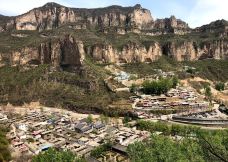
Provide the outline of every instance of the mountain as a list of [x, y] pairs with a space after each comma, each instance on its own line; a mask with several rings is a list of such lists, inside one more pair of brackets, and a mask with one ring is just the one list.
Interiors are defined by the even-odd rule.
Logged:
[[227, 36], [228, 26], [228, 21], [227, 21], [223, 19], [222, 20], [218, 20], [210, 23], [211, 24], [204, 25], [195, 29], [195, 31], [199, 32], [203, 32], [216, 33], [214, 32], [224, 34], [224, 36]]
[[[102, 8], [92, 9], [70, 8], [54, 3], [48, 3], [41, 7], [33, 9], [24, 14], [12, 17], [0, 15], [0, 103], [11, 103], [16, 105], [20, 105], [34, 101], [38, 101], [43, 105], [67, 108], [84, 112], [93, 111], [114, 115], [124, 113], [128, 113], [129, 109], [121, 101], [128, 98], [130, 93], [115, 93], [109, 90], [107, 80], [110, 74], [103, 66], [109, 64], [124, 63], [132, 69], [137, 68], [140, 72], [144, 70], [151, 72], [153, 68], [170, 67], [178, 67], [184, 61], [192, 61], [208, 59], [227, 60], [228, 56], [227, 21], [223, 20], [219, 20], [210, 24], [194, 29], [189, 28], [187, 23], [172, 16], [169, 18], [155, 20], [149, 10], [142, 8], [140, 4], [132, 7], [113, 6]], [[202, 66], [202, 70], [203, 76], [220, 79], [227, 80], [227, 67], [226, 60], [222, 63], [215, 61]], [[122, 109], [116, 106], [119, 100], [124, 108]], [[122, 87], [118, 83], [114, 82], [114, 87]], [[146, 62], [151, 64], [133, 64]], [[177, 64], [170, 64], [169, 59]], [[218, 67], [218, 69], [211, 66], [213, 65]], [[201, 61], [197, 65], [201, 66]]]
[[12, 17], [0, 16], [0, 31], [3, 36], [0, 40], [0, 61], [2, 65], [9, 64], [13, 65], [40, 64], [51, 64], [56, 68], [70, 67], [83, 64], [83, 59], [88, 56], [93, 58], [93, 60], [103, 63], [123, 63], [146, 62], [152, 62], [158, 60], [162, 55], [166, 55], [180, 61], [190, 61], [210, 58], [219, 59], [228, 59], [227, 26], [227, 21], [223, 20], [219, 20], [210, 24], [194, 29], [189, 28], [187, 23], [172, 16], [169, 18], [154, 20], [149, 10], [143, 8], [138, 4], [132, 7], [111, 6], [103, 8], [92, 9], [72, 8], [67, 7], [54, 3], [48, 3], [41, 7], [33, 9], [26, 13], [18, 16]]
[[43, 6], [39, 8], [36, 8], [22, 15], [15, 17], [11, 19], [12, 23], [5, 27], [6, 31], [9, 27], [13, 28], [17, 30], [37, 30], [41, 31], [56, 28], [68, 23], [74, 23], [74, 28], [94, 28], [98, 27], [101, 31], [105, 31], [112, 30], [108, 28], [113, 28], [117, 33], [134, 32], [139, 32], [143, 30], [153, 32], [152, 30], [160, 30], [164, 32], [173, 32], [174, 29], [188, 29], [188, 25], [184, 22], [180, 20], [178, 20], [173, 16], [168, 19], [160, 19], [154, 21], [152, 16], [149, 10], [143, 8], [138, 4], [133, 7], [110, 6], [110, 7], [94, 9], [88, 9], [70, 8], [54, 3], [48, 3]]
[[183, 29], [187, 29], [188, 25], [184, 22], [180, 20], [178, 20], [173, 16], [169, 19], [162, 19], [154, 21], [149, 10], [143, 8], [138, 4], [133, 7], [110, 6], [110, 7], [94, 9], [88, 9], [70, 8], [54, 3], [48, 3], [43, 6], [39, 8], [36, 8], [22, 15], [15, 17], [11, 19], [12, 23], [4, 26], [7, 31], [10, 26], [17, 30], [39, 30], [39, 31], [56, 28], [68, 23], [74, 23], [74, 28], [94, 28], [98, 27], [102, 31], [110, 30], [107, 28], [114, 27], [117, 33], [123, 33], [132, 31], [135, 32], [140, 32], [140, 30], [164, 29], [168, 32], [174, 28]]

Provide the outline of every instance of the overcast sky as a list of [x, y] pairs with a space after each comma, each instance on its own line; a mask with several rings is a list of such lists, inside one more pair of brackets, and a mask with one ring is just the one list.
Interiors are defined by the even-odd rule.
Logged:
[[[51, 1], [64, 5], [68, 7], [85, 8], [90, 8], [103, 7], [113, 5], [132, 6], [136, 4], [141, 4], [145, 8], [150, 10], [154, 18], [159, 18], [170, 17], [170, 15], [174, 15], [179, 18], [187, 22], [191, 27], [195, 27], [200, 26], [204, 24], [207, 24], [218, 19], [224, 19], [228, 20], [228, 0], [51, 0]], [[0, 14], [9, 16], [13, 16], [18, 15], [24, 13], [33, 8], [41, 6], [50, 1], [50, 0], [0, 0]]]

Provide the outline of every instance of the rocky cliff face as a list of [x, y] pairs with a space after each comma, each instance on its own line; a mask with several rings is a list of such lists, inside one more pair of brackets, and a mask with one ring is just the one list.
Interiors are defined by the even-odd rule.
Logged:
[[103, 45], [99, 44], [94, 46], [91, 53], [92, 57], [97, 61], [107, 63], [123, 63], [146, 62], [151, 62], [155, 61], [161, 57], [162, 55], [166, 55], [175, 59], [178, 61], [191, 61], [195, 60], [211, 58], [218, 59], [228, 59], [228, 42], [223, 40], [217, 40], [219, 41], [203, 42], [200, 46], [195, 42], [191, 41], [177, 42], [171, 42], [161, 45], [157, 42], [150, 44], [148, 49], [144, 46], [133, 43], [129, 43], [124, 46], [120, 51], [116, 49], [111, 45]]
[[202, 43], [201, 47], [198, 48], [198, 52], [199, 54], [197, 58], [198, 59], [212, 58], [215, 59], [223, 59], [227, 60], [228, 58], [228, 41], [226, 40], [220, 39], [222, 40], [218, 40], [210, 42], [206, 42]]
[[66, 7], [53, 3], [48, 3], [42, 7], [34, 9], [25, 14], [15, 17], [15, 28], [18, 30], [43, 30], [47, 29], [47, 30], [55, 28], [68, 23], [76, 23], [78, 27], [80, 25], [86, 27], [99, 27], [102, 31], [106, 27], [113, 27], [111, 26], [120, 27], [136, 27], [140, 29], [143, 29], [151, 26], [148, 25], [154, 21], [151, 15], [149, 10], [143, 9], [139, 4], [133, 7], [129, 7], [111, 6], [106, 8], [94, 9], [82, 9], [70, 8]]
[[147, 51], [146, 47], [138, 45], [135, 43], [130, 42], [124, 46], [121, 50], [116, 49], [111, 45], [94, 45], [91, 53], [93, 58], [98, 61], [108, 63], [125, 63], [144, 62], [151, 62], [156, 60], [162, 55], [162, 51], [160, 45], [157, 43], [152, 43]]
[[[75, 70], [82, 66], [85, 54], [92, 56], [96, 61], [106, 63], [123, 63], [146, 62], [153, 62], [163, 55], [167, 55], [174, 58], [178, 61], [204, 59], [208, 58], [221, 59], [228, 59], [228, 45], [227, 40], [228, 32], [228, 25], [227, 21], [223, 20], [216, 21], [202, 27], [191, 30], [186, 23], [172, 16], [165, 19], [158, 19], [154, 21], [149, 10], [142, 8], [139, 4], [132, 7], [111, 6], [106, 8], [90, 9], [69, 8], [53, 3], [48, 3], [42, 7], [34, 9], [22, 15], [14, 17], [8, 17], [0, 15], [0, 33], [7, 36], [7, 33], [10, 35], [6, 40], [17, 39], [27, 39], [29, 43], [33, 37], [30, 37], [30, 34], [23, 34], [22, 30], [38, 30], [43, 32], [36, 36], [36, 41], [44, 42], [39, 45], [27, 46], [23, 47], [19, 50], [12, 50], [8, 53], [0, 53], [0, 66], [7, 64], [15, 65], [40, 64], [50, 64], [56, 68]], [[173, 33], [176, 34], [185, 34], [190, 32], [193, 35], [181, 36], [171, 35], [166, 38], [163, 34]], [[63, 27], [64, 31], [57, 29], [57, 32], [53, 31], [53, 35], [44, 30], [49, 30], [60, 27], [65, 24], [68, 24]], [[14, 45], [14, 42], [9, 43], [3, 39], [2, 47], [10, 47]], [[129, 32], [139, 33], [131, 37], [132, 34], [121, 36], [112, 32], [114, 31], [118, 34], [126, 34]], [[83, 39], [83, 31], [77, 29], [90, 29], [85, 30], [89, 38]], [[106, 37], [110, 35], [100, 33], [100, 31], [111, 34], [110, 38], [117, 39], [113, 41]], [[68, 26], [72, 35], [68, 35], [63, 38], [62, 37], [68, 33]], [[151, 37], [143, 35], [163, 35], [158, 37]], [[12, 29], [20, 30], [15, 32], [5, 32]], [[76, 40], [77, 36], [84, 41]], [[143, 45], [143, 41], [147, 43], [147, 46]], [[83, 48], [86, 43], [86, 50]], [[88, 40], [90, 38], [95, 41]], [[118, 39], [120, 37], [120, 44]], [[36, 34], [39, 32], [33, 32]]]
[[147, 47], [130, 42], [125, 45], [120, 49], [115, 48], [112, 44], [95, 44], [91, 47], [89, 47], [85, 50], [83, 42], [77, 41], [71, 36], [67, 35], [64, 39], [60, 39], [59, 41], [50, 41], [45, 43], [41, 43], [38, 47], [26, 47], [18, 51], [13, 51], [8, 59], [6, 56], [8, 55], [0, 54], [0, 64], [1, 66], [5, 65], [3, 60], [10, 60], [10, 65], [27, 65], [50, 64], [57, 69], [61, 68], [62, 69], [76, 70], [83, 66], [83, 62], [86, 54], [91, 55], [94, 60], [101, 63], [126, 63], [147, 62], [151, 62], [155, 61], [161, 57], [162, 55], [166, 55], [175, 59], [178, 61], [189, 61], [212, 58], [215, 59], [228, 59], [228, 41], [224, 40], [220, 40], [207, 42], [202, 42], [200, 45], [193, 41], [175, 42], [170, 42], [161, 45], [157, 42], [152, 43]]
[[180, 43], [171, 42], [166, 44], [167, 45], [163, 46], [163, 53], [171, 57], [176, 59], [178, 61], [182, 61], [187, 60], [191, 61], [196, 60], [206, 59], [210, 58], [217, 59], [227, 59], [228, 57], [228, 41], [222, 40], [216, 40], [218, 41], [214, 41], [202, 42], [200, 45], [195, 42], [191, 41], [187, 41]]
[[161, 19], [157, 19], [155, 22], [154, 26], [156, 29], [165, 30], [168, 32], [172, 32], [174, 29], [185, 30], [189, 28], [187, 23], [186, 23], [183, 21], [179, 19], [175, 19], [177, 18], [175, 16], [171, 16], [170, 18]]
[[175, 18], [174, 16], [168, 19], [161, 19], [154, 21], [152, 16], [149, 10], [143, 8], [139, 5], [135, 5], [134, 7], [130, 7], [112, 6], [104, 8], [92, 9], [88, 9], [70, 8], [54, 3], [48, 3], [42, 7], [34, 9], [22, 15], [14, 17], [9, 20], [2, 25], [0, 29], [4, 26], [6, 30], [13, 28], [17, 30], [40, 30], [38, 31], [54, 29], [61, 26], [65, 24], [73, 23], [76, 29], [97, 28], [101, 31], [106, 32], [111, 27], [115, 27], [116, 32], [121, 34], [125, 34], [127, 32], [134, 32], [138, 33], [142, 30], [150, 30], [154, 29], [159, 30], [164, 30], [167, 32], [174, 32], [174, 29], [189, 29], [188, 25], [184, 22]]
[[191, 60], [195, 60], [197, 57], [198, 53], [197, 49], [198, 50], [195, 43], [190, 41], [191, 42], [186, 41], [188, 42], [180, 42], [182, 43], [175, 42], [171, 42], [166, 44], [163, 48], [165, 54], [171, 57], [176, 59], [178, 61]]
[[84, 56], [84, 48], [82, 42], [78, 41], [77, 41], [71, 36], [67, 35], [65, 38], [58, 41], [50, 41], [45, 43], [41, 43], [38, 47], [26, 47], [18, 51], [13, 51], [10, 56], [10, 64], [13, 65], [21, 65], [36, 64], [34, 65], [43, 64], [51, 64], [53, 67], [58, 68], [64, 68], [74, 70], [74, 68], [76, 68], [81, 67], [83, 62]]

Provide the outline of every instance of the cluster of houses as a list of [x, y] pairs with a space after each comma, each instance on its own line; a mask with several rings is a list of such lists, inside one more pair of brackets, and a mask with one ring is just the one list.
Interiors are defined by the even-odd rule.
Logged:
[[199, 97], [198, 96], [192, 88], [188, 87], [177, 87], [176, 89], [172, 89], [169, 91], [168, 91], [166, 95], [169, 97], [177, 97], [184, 100], [197, 100], [195, 99]]
[[120, 148], [121, 151], [123, 147], [126, 147], [133, 142], [142, 140], [149, 137], [149, 133], [145, 131], [141, 131], [130, 128], [125, 127], [107, 123], [103, 122], [100, 120], [93, 121], [89, 121], [88, 118], [78, 119], [74, 119], [68, 114], [55, 113], [47, 112], [42, 112], [32, 111], [22, 116], [10, 119], [12, 123], [11, 127], [12, 127], [11, 131], [9, 132], [7, 136], [11, 141], [11, 146], [14, 151], [20, 154], [23, 153], [34, 155], [46, 150], [51, 147], [57, 148], [58, 149], [69, 150], [73, 152], [79, 156], [89, 156], [91, 151], [95, 148], [105, 143], [107, 139], [114, 141], [114, 144], [120, 146], [116, 149]]
[[209, 102], [207, 102], [203, 100], [199, 100], [199, 96], [189, 87], [177, 87], [176, 89], [172, 89], [165, 94], [166, 95], [156, 96], [146, 95], [134, 96], [130, 97], [130, 100], [133, 104], [133, 108], [138, 112], [140, 116], [144, 115], [146, 119], [149, 117], [147, 112], [149, 112], [152, 110], [200, 110], [205, 110], [209, 108]]

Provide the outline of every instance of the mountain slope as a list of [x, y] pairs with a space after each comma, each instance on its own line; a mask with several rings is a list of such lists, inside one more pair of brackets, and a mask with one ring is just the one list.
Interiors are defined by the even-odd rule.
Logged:
[[[2, 25], [0, 36], [0, 65], [2, 66], [7, 64], [14, 65], [42, 64], [46, 63], [51, 64], [57, 68], [63, 66], [70, 66], [79, 60], [82, 64], [85, 55], [91, 56], [94, 60], [104, 63], [122, 63], [145, 62], [152, 62], [158, 60], [162, 55], [166, 55], [180, 61], [190, 61], [210, 58], [219, 59], [227, 59], [228, 55], [227, 30], [227, 22], [222, 20], [191, 30], [186, 23], [172, 16], [170, 18], [154, 20], [149, 10], [142, 8], [139, 4], [132, 7], [111, 6], [103, 8], [91, 9], [70, 8], [54, 3], [48, 3], [41, 7], [33, 9], [26, 13], [15, 17], [9, 17], [1, 16], [0, 21]], [[68, 61], [64, 60], [65, 56]], [[67, 46], [65, 49], [62, 47]]]
[[[175, 67], [184, 65], [186, 60], [188, 65], [193, 64], [199, 66], [206, 63], [198, 74], [211, 79], [221, 79], [226, 81], [227, 77], [219, 76], [218, 74], [225, 75], [227, 66], [226, 61], [228, 57], [227, 21], [223, 20], [219, 20], [210, 24], [194, 29], [190, 29], [186, 23], [172, 16], [169, 18], [154, 20], [149, 10], [142, 8], [139, 4], [132, 7], [111, 6], [103, 8], [91, 9], [86, 9], [70, 8], [54, 3], [48, 3], [41, 7], [33, 9], [26, 13], [15, 17], [0, 16], [0, 75], [4, 77], [0, 77], [0, 103], [5, 103], [10, 102], [16, 104], [23, 104], [24, 102], [39, 101], [44, 105], [65, 107], [84, 112], [90, 110], [107, 113], [121, 111], [115, 107], [110, 111], [109, 105], [118, 100], [124, 98], [128, 98], [129, 93], [117, 94], [110, 92], [106, 86], [104, 81], [110, 74], [103, 69], [103, 65], [108, 64], [124, 63], [128, 72], [127, 67], [134, 68], [142, 74], [150, 73], [151, 69], [156, 68], [171, 67], [175, 70]], [[201, 61], [196, 63], [191, 61], [205, 60], [209, 59], [226, 60], [224, 61], [212, 61], [207, 62]], [[167, 66], [163, 58], [173, 60]], [[213, 66], [221, 63], [221, 66]], [[219, 67], [218, 71], [215, 67]]]

